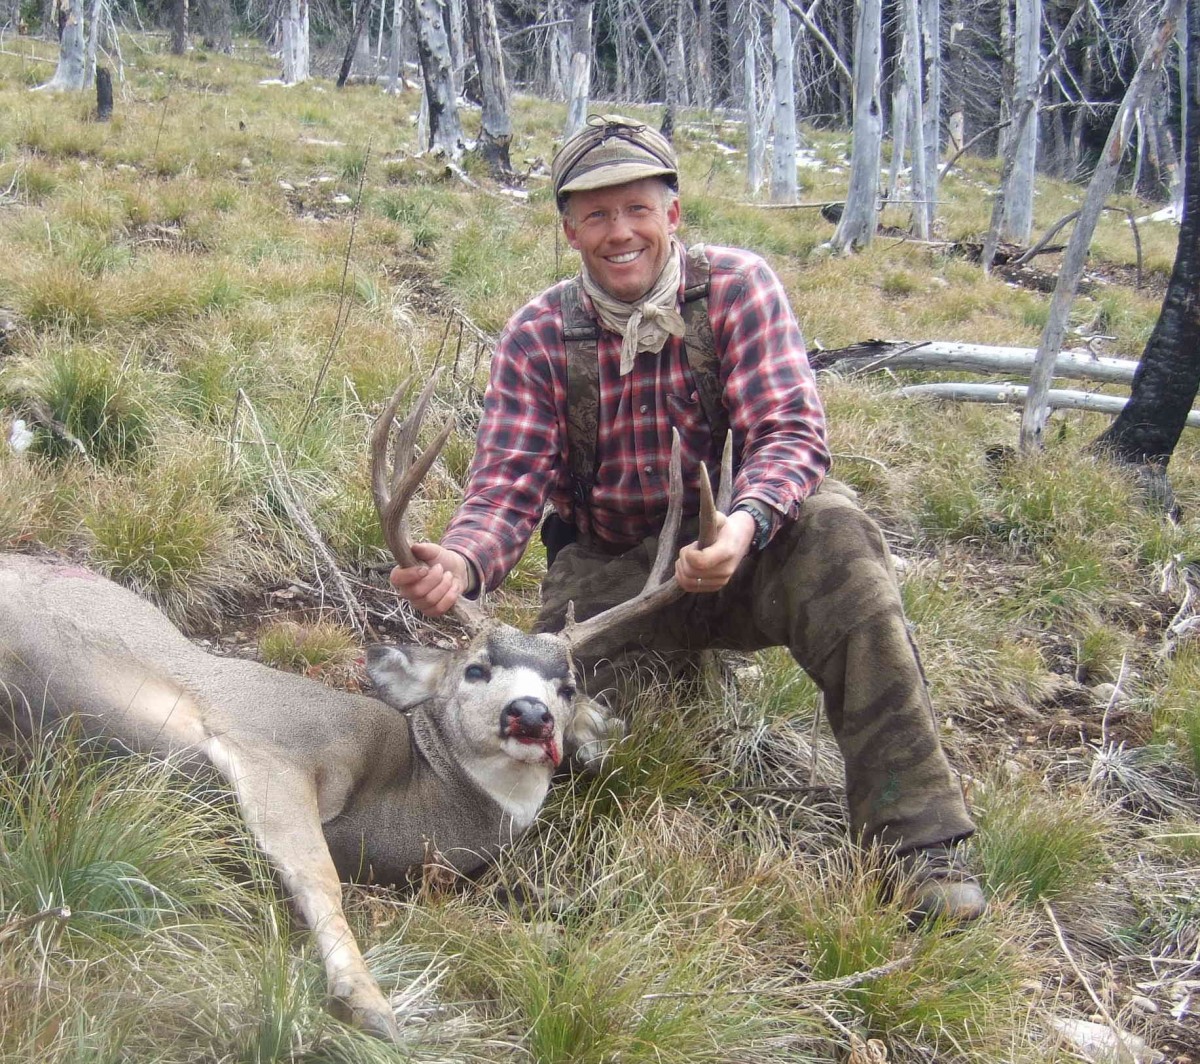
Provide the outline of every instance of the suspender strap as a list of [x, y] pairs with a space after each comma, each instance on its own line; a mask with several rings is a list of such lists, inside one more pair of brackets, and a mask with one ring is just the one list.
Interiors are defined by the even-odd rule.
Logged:
[[[597, 474], [597, 444], [599, 413], [599, 381], [597, 352], [600, 329], [596, 321], [586, 312], [581, 285], [577, 277], [563, 288], [560, 295], [566, 362], [568, 462], [574, 482], [576, 508], [586, 511]], [[720, 363], [709, 315], [710, 264], [702, 244], [688, 249], [685, 260], [683, 317], [685, 325], [684, 346], [701, 405], [712, 432], [716, 453], [720, 453], [729, 428], [728, 417], [722, 399], [719, 371]]]

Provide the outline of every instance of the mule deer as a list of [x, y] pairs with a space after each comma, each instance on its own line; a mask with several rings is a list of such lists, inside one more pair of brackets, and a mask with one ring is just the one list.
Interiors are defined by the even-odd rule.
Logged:
[[[325, 965], [329, 995], [354, 1023], [387, 1038], [399, 1034], [392, 1008], [367, 969], [341, 907], [340, 878], [402, 883], [419, 873], [432, 850], [464, 876], [476, 873], [529, 827], [546, 796], [577, 701], [571, 670], [572, 650], [596, 644], [611, 627], [683, 593], [666, 571], [679, 523], [682, 491], [677, 449], [672, 464], [671, 533], [642, 595], [557, 635], [530, 635], [486, 620], [477, 607], [462, 601], [453, 612], [471, 636], [460, 649], [370, 646], [367, 670], [383, 702], [248, 661], [210, 656], [183, 637], [157, 609], [114, 583], [70, 563], [14, 554], [0, 555], [0, 729], [28, 736], [47, 732], [66, 716], [77, 718], [82, 733], [193, 768], [209, 764], [234, 790], [242, 816], [311, 930]], [[394, 441], [391, 469], [386, 466], [392, 423], [405, 388], [399, 389], [372, 433], [372, 487], [389, 546], [401, 565], [414, 564], [404, 527], [407, 504], [449, 435], [450, 427], [414, 461], [417, 431], [432, 393], [432, 380]], [[595, 710], [588, 710], [576, 725], [578, 744], [597, 739]]]

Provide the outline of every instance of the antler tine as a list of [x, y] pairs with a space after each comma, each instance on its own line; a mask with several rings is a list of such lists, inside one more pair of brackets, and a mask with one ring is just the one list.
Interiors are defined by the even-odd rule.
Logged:
[[[386, 542], [398, 566], [407, 568], [422, 564], [413, 553], [409, 544], [405, 517], [412, 497], [443, 448], [454, 428], [450, 420], [430, 445], [414, 458], [418, 433], [438, 378], [436, 371], [425, 386], [412, 412], [400, 425], [392, 449], [391, 470], [387, 468], [388, 443], [397, 411], [409, 386], [411, 378], [401, 384], [374, 425], [370, 445], [372, 494]], [[481, 612], [460, 600], [448, 613], [472, 633], [478, 631], [485, 622]]]
[[[562, 632], [574, 652], [599, 641], [607, 633], [627, 626], [634, 621], [667, 605], [683, 595], [684, 590], [673, 575], [664, 580], [665, 572], [674, 560], [675, 548], [682, 516], [682, 480], [679, 436], [675, 431], [673, 439], [670, 476], [670, 501], [651, 574], [642, 591], [635, 598], [619, 604], [583, 622], [573, 623], [573, 611], [569, 610], [567, 623]], [[713, 527], [716, 522], [716, 509], [710, 487], [706, 498], [704, 486], [708, 477], [702, 465], [701, 484], [700, 519], [702, 527]], [[723, 482], [731, 483], [732, 477], [723, 474]], [[728, 443], [726, 452], [731, 455]], [[728, 493], [721, 491], [722, 498]]]
[[669, 467], [669, 498], [668, 509], [660, 535], [655, 559], [644, 587], [648, 589], [655, 587], [665, 579], [674, 560], [675, 547], [682, 521], [683, 484], [682, 475], [681, 443], [678, 430], [672, 428], [672, 446]]
[[716, 521], [715, 517], [718, 512], [723, 514], [728, 513], [732, 498], [733, 477], [732, 472], [732, 432], [727, 430], [721, 461], [720, 477], [715, 502], [707, 467], [702, 463], [700, 467], [700, 525], [698, 541], [701, 548], [707, 548], [715, 542], [717, 535]]

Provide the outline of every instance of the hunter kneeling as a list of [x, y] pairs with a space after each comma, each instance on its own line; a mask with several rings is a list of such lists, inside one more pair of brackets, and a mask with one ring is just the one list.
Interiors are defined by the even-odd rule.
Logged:
[[880, 531], [844, 486], [824, 478], [830, 462], [822, 409], [797, 322], [778, 278], [759, 256], [713, 245], [685, 248], [674, 236], [680, 221], [677, 162], [671, 144], [645, 125], [621, 116], [594, 116], [556, 155], [552, 175], [564, 232], [582, 258], [582, 273], [543, 292], [509, 320], [494, 356], [467, 494], [441, 542], [413, 545], [422, 566], [394, 569], [391, 579], [399, 593], [428, 615], [444, 614], [459, 598], [497, 587], [522, 553], [548, 499], [556, 510], [542, 530], [550, 559], [536, 631], [561, 630], [570, 600], [580, 621], [638, 593], [647, 578], [667, 504], [672, 429], [681, 436], [686, 513], [696, 513], [700, 463], [716, 471], [726, 433], [733, 435], [733, 503], [712, 544], [702, 550], [686, 520], [674, 574], [687, 594], [651, 616], [622, 628], [611, 646], [593, 647], [579, 665], [589, 695], [610, 698], [634, 659], [652, 653], [667, 661], [711, 647], [748, 651], [784, 645], [824, 692], [826, 712], [844, 760], [850, 821], [855, 836], [884, 845], [911, 891], [915, 915], [974, 919], [986, 909], [980, 885], [963, 870], [956, 845], [975, 830], [939, 741], [929, 696], [907, 628], [890, 556]]

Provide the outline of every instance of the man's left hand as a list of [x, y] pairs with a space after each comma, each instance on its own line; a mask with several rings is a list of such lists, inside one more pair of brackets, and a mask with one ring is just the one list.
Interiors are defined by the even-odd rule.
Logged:
[[739, 564], [749, 551], [756, 532], [756, 525], [752, 516], [743, 510], [727, 515], [717, 515], [717, 540], [710, 546], [702, 550], [697, 542], [682, 548], [676, 561], [675, 576], [685, 591], [696, 593], [710, 593], [718, 591], [727, 584]]

